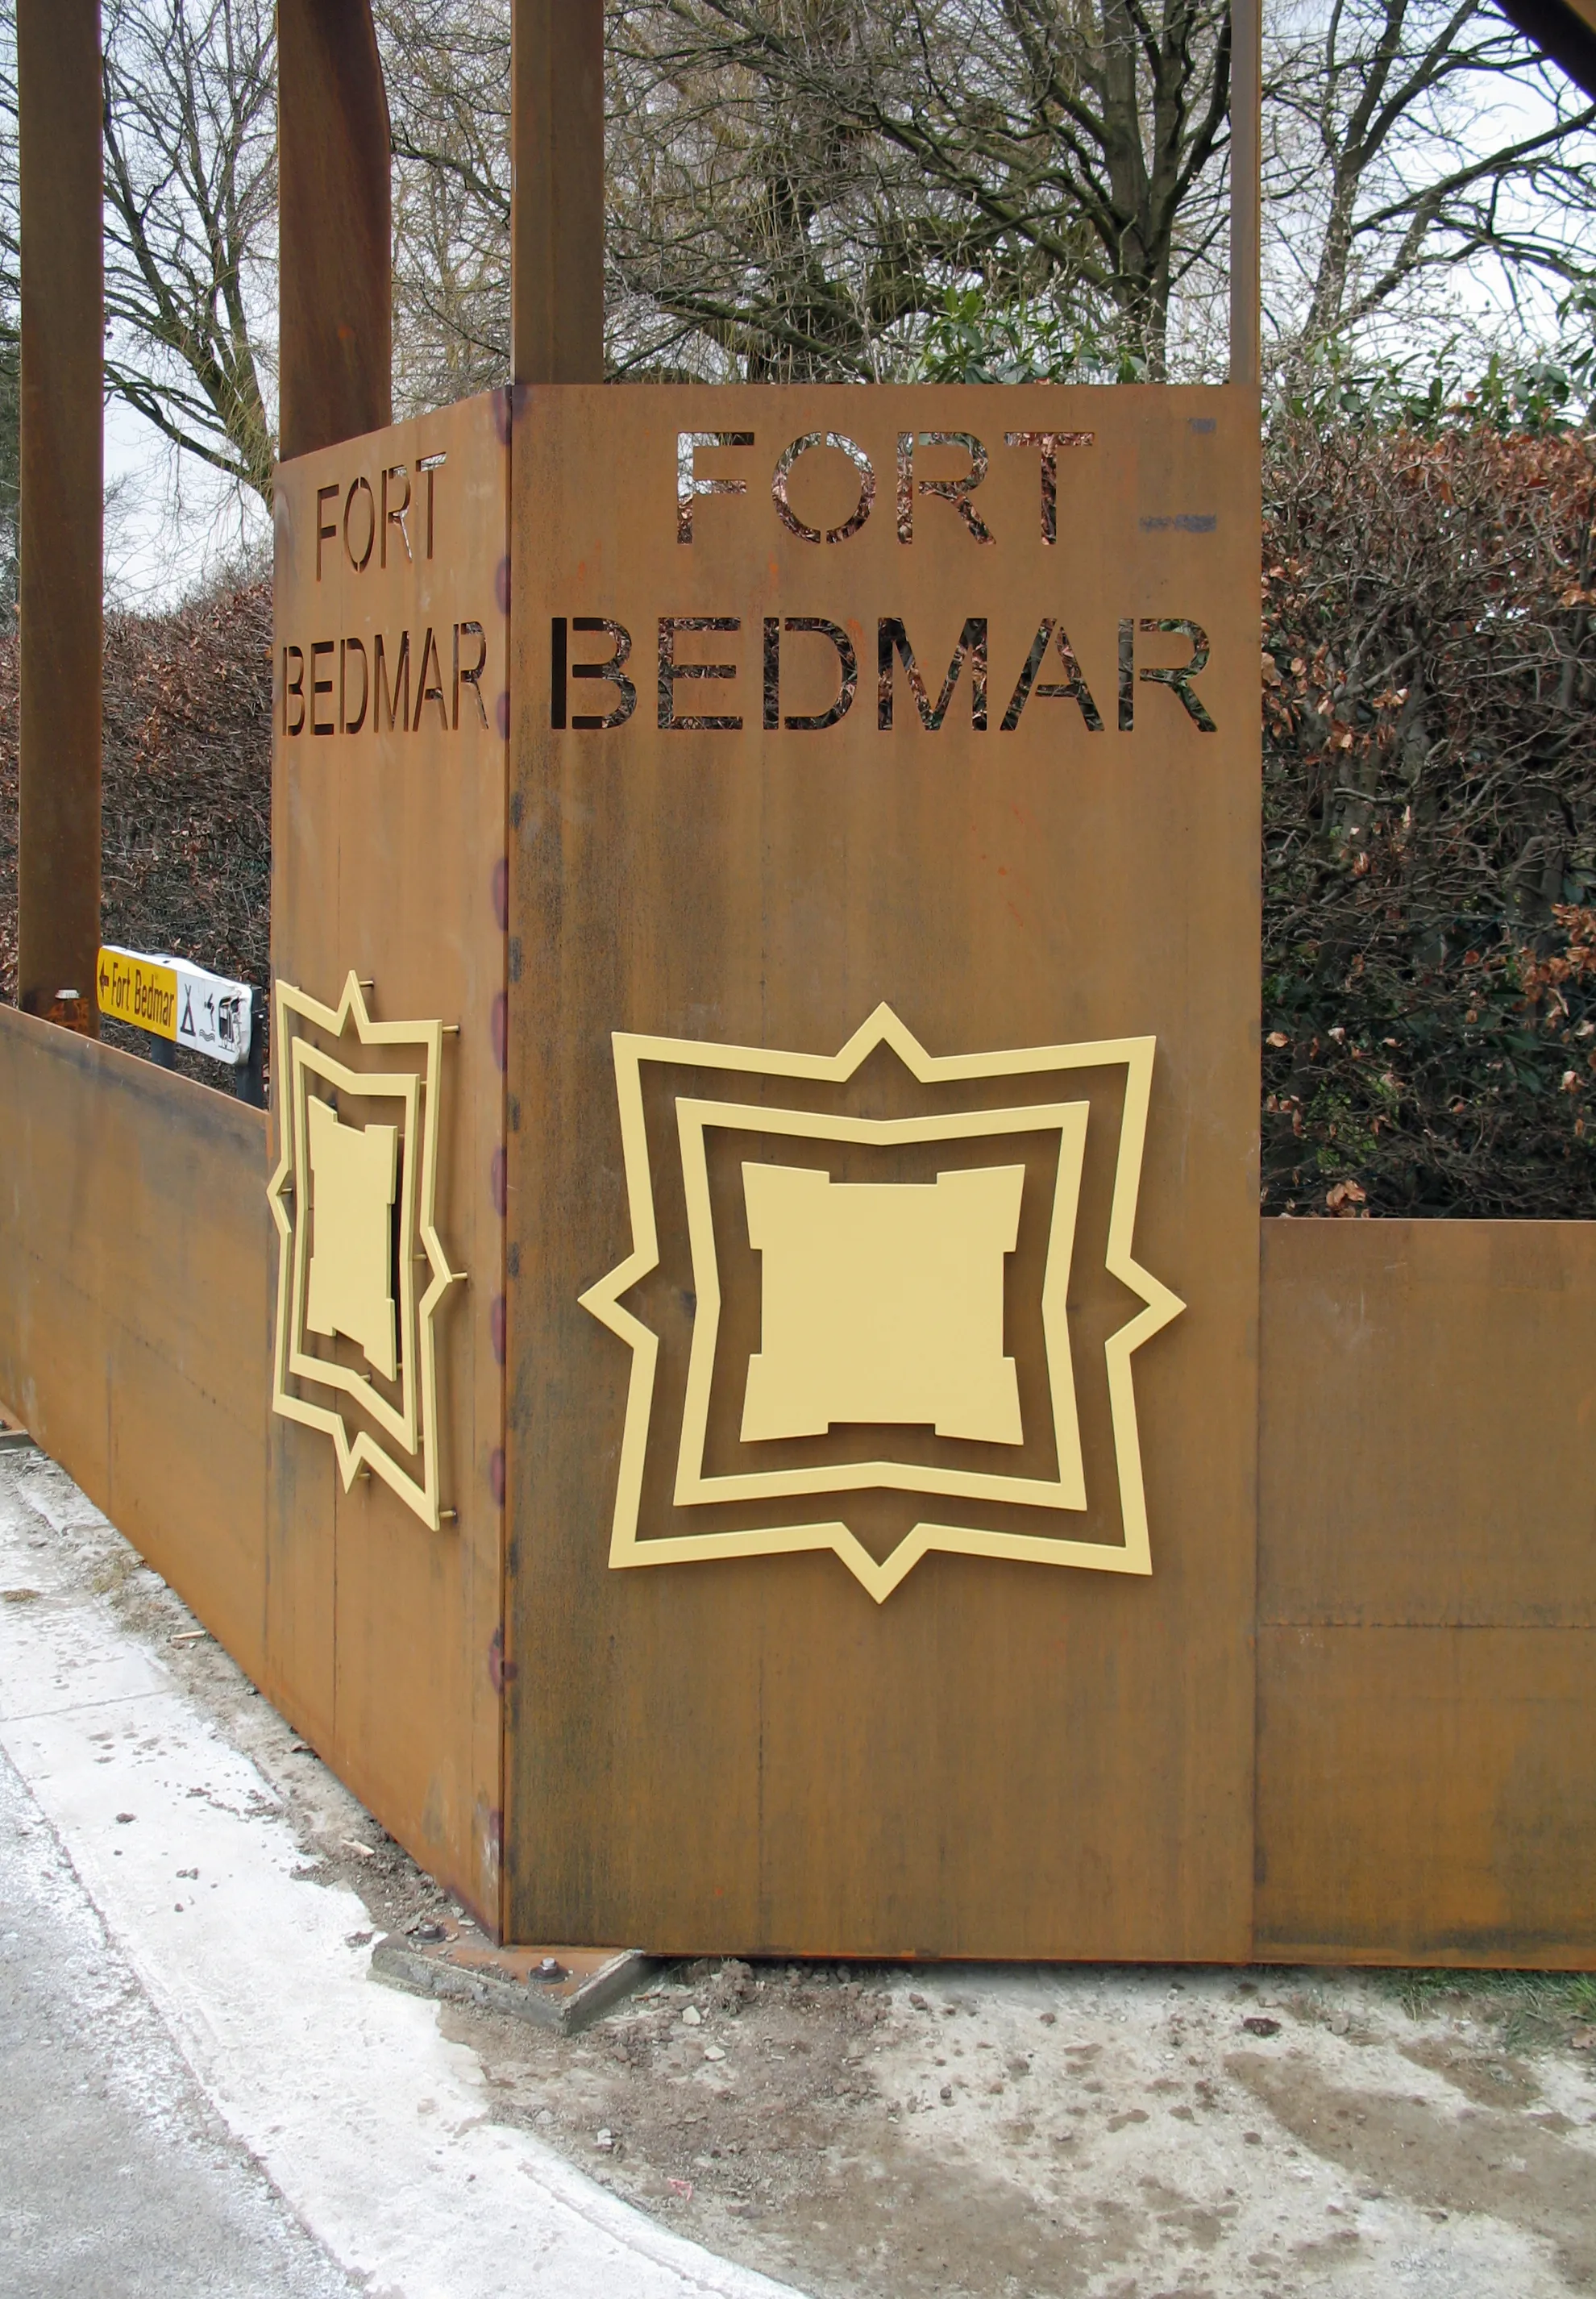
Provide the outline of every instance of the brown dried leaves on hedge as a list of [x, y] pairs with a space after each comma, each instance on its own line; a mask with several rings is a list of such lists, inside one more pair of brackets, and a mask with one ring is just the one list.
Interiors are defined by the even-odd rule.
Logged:
[[[259, 583], [158, 618], [112, 616], [106, 628], [103, 813], [103, 937], [137, 948], [169, 950], [260, 986], [268, 979], [270, 822], [271, 598], [270, 583]], [[0, 641], [0, 992], [14, 999], [18, 643], [14, 634]]]
[[1590, 1216], [1596, 1171], [1596, 440], [1582, 436], [1500, 436], [1486, 426], [1462, 426], [1432, 436], [1300, 425], [1271, 442], [1265, 545], [1264, 1207], [1271, 1211]]

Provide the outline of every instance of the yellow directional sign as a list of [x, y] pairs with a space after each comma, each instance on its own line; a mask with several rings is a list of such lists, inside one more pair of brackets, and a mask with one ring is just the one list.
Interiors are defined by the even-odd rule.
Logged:
[[96, 977], [100, 1013], [237, 1069], [248, 1060], [252, 1040], [253, 996], [248, 985], [218, 975], [168, 953], [141, 953], [113, 946], [101, 946]]
[[175, 1042], [178, 1036], [178, 973], [175, 967], [115, 948], [101, 947], [97, 970], [98, 1007], [101, 1014], [126, 1022], [146, 1032]]

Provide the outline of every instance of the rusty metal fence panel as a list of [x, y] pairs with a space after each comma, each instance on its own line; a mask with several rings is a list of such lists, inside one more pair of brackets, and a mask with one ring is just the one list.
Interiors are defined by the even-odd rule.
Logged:
[[1257, 1952], [1274, 1960], [1592, 1965], [1596, 1955], [1596, 1222], [1263, 1222], [1260, 1409]]
[[269, 1398], [270, 1265], [264, 1114], [127, 1054], [0, 1006], [0, 1396], [259, 1683], [275, 1687], [266, 1631], [265, 1448]]

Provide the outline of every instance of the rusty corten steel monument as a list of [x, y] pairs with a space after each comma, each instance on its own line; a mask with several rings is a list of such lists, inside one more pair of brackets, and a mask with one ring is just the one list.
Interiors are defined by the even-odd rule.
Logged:
[[[277, 499], [270, 1116], [51, 1025], [90, 918], [23, 938], [29, 1014], [0, 1014], [0, 1392], [393, 1832], [503, 1940], [759, 1954], [1596, 1965], [1596, 1562], [1588, 1472], [1596, 1408], [1596, 1224], [1260, 1222], [1257, 1193], [1259, 764], [1257, 12], [1238, 8], [1231, 380], [1210, 388], [604, 386], [602, 378], [602, 12], [593, 0], [515, 9], [512, 386], [397, 426], [390, 423], [387, 111], [366, 0], [282, 0], [282, 461]], [[77, 486], [73, 557], [38, 547], [31, 576], [87, 680], [99, 620], [85, 605], [87, 419], [67, 394], [24, 435], [29, 503]], [[87, 706], [61, 772], [24, 747], [23, 876], [37, 901], [93, 874], [97, 729]], [[38, 225], [29, 125], [81, 106], [92, 8], [46, 66], [24, 0], [24, 247]], [[98, 348], [25, 321], [25, 392]], [[88, 301], [98, 227], [61, 209]]]

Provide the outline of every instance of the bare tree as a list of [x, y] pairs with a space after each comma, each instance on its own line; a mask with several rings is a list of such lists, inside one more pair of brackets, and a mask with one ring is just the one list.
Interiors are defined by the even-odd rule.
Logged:
[[[1211, 372], [1221, 348], [1231, 32], [1227, 0], [613, 0], [609, 21], [608, 297], [614, 373], [866, 378], [919, 373], [953, 304], [976, 311], [969, 333], [1007, 328], [1047, 371]], [[1284, 0], [1271, 21], [1267, 104], [1273, 132], [1265, 208], [1281, 353], [1419, 308], [1462, 269], [1494, 260], [1509, 295], [1532, 278], [1587, 286], [1596, 115], [1483, 0]], [[384, 0], [401, 190], [400, 283], [416, 380], [502, 372], [507, 333], [506, 0]]]
[[[609, 21], [608, 279], [615, 371], [873, 376], [911, 369], [927, 321], [961, 286], [1074, 311], [1085, 326], [1126, 338], [1151, 373], [1161, 371], [1169, 295], [1210, 258], [1221, 217], [1229, 25], [1220, 0], [1104, 0], [1101, 16], [1065, 0], [616, 0]], [[396, 263], [405, 312], [399, 333], [417, 380], [450, 342], [502, 354], [508, 316], [503, 286], [509, 28], [504, 0], [380, 0], [401, 188]]]
[[1277, 243], [1294, 272], [1301, 315], [1284, 330], [1308, 345], [1334, 337], [1391, 308], [1426, 283], [1488, 261], [1497, 266], [1509, 293], [1536, 277], [1571, 288], [1590, 281], [1596, 214], [1596, 107], [1485, 0], [1333, 0], [1328, 11], [1282, 14], [1270, 76], [1269, 104], [1276, 123], [1275, 201], [1309, 228]]
[[104, 17], [107, 385], [176, 445], [270, 502], [274, 444], [262, 385], [262, 333], [270, 340], [274, 295], [276, 187], [275, 33], [270, 0], [109, 0]]
[[376, 0], [375, 12], [387, 80], [395, 170], [394, 219], [395, 406], [402, 411], [440, 404], [503, 381], [508, 370], [510, 180], [509, 0]]
[[[617, 218], [616, 265], [632, 290], [779, 372], [827, 355], [845, 372], [868, 373], [961, 287], [1071, 313], [1082, 331], [1117, 337], [1145, 373], [1164, 372], [1170, 296], [1210, 259], [1218, 230], [1229, 83], [1228, 12], [1209, 0], [659, 0], [619, 12], [611, 29], [613, 141], [629, 196]], [[681, 248], [705, 253], [720, 242], [730, 261], [684, 278]]]
[[[619, 11], [612, 30], [613, 143], [630, 195], [617, 216], [616, 260], [629, 286], [726, 342], [787, 296], [801, 338], [819, 347], [841, 289], [860, 339], [837, 361], [856, 373], [903, 320], [923, 320], [952, 288], [977, 285], [997, 308], [1026, 301], [1073, 320], [1075, 340], [1108, 337], [1145, 375], [1168, 373], [1173, 341], [1189, 361], [1218, 344], [1230, 71], [1230, 11], [1218, 0], [654, 0]], [[1596, 109], [1484, 0], [1299, 0], [1272, 18], [1266, 104], [1275, 129], [1266, 203], [1275, 276], [1288, 286], [1276, 321], [1285, 351], [1423, 306], [1439, 282], [1491, 261], [1510, 296], [1537, 278], [1575, 290], [1591, 284], [1596, 190]], [[700, 260], [684, 288], [674, 251], [684, 245]], [[713, 263], [718, 224], [727, 263]], [[761, 230], [774, 259], [758, 266]]]
[[[977, 373], [981, 343], [1006, 330], [1039, 372], [1211, 372], [1220, 346], [1231, 37], [1227, 0], [611, 0], [609, 22], [607, 295], [614, 373], [873, 378], [959, 369], [958, 309]], [[1596, 278], [1596, 115], [1483, 0], [1278, 0], [1270, 34], [1268, 224], [1281, 355], [1411, 312], [1466, 269], [1493, 261], [1510, 295], [1535, 278], [1588, 301]], [[108, 385], [180, 448], [269, 500], [275, 183], [275, 48], [270, 0], [105, 0]], [[503, 379], [508, 367], [509, 0], [377, 0], [395, 130], [396, 388], [402, 407], [436, 403]], [[14, 95], [0, 62], [0, 340], [15, 298]]]

